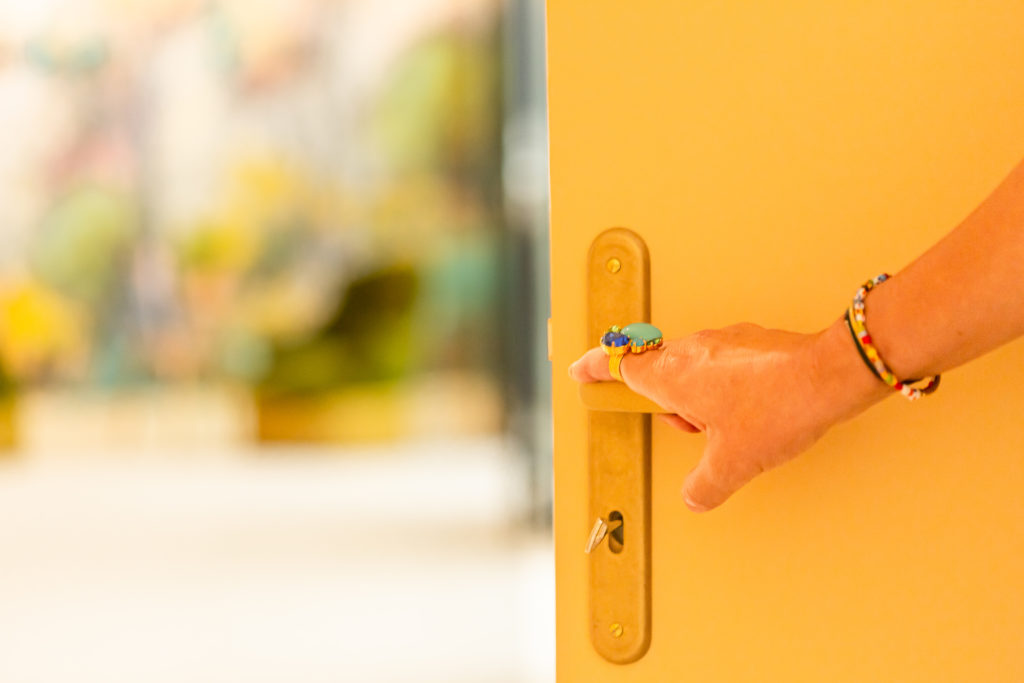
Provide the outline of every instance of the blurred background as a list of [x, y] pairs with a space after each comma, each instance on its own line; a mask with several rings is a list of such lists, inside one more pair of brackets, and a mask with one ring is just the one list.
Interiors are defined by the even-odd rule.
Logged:
[[65, 681], [553, 681], [554, 597], [550, 525], [549, 365], [546, 360], [547, 276], [547, 164], [543, 2], [533, 0], [0, 0], [0, 679], [6, 683]]

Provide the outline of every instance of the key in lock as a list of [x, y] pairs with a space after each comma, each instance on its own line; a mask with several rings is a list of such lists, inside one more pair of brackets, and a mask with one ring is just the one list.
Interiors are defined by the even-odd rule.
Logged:
[[607, 515], [609, 520], [599, 517], [592, 528], [584, 550], [588, 554], [594, 551], [607, 536], [609, 549], [615, 553], [621, 552], [624, 544], [624, 520], [622, 514], [616, 510]]

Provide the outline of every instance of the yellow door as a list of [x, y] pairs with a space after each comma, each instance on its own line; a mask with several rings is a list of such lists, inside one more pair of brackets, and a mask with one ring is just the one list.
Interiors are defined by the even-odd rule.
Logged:
[[652, 320], [670, 337], [742, 321], [798, 331], [815, 331], [838, 318], [858, 285], [881, 270], [897, 271], [954, 226], [979, 203], [1024, 153], [1024, 2], [800, 2], [551, 0], [548, 4], [552, 210], [552, 344], [554, 380], [558, 681], [698, 681], [863, 682], [1024, 681], [1024, 344], [1017, 342], [946, 376], [937, 395], [913, 404], [894, 398], [834, 430], [800, 458], [755, 480], [718, 510], [699, 516], [685, 510], [679, 488], [702, 452], [703, 440], [655, 422], [652, 435], [651, 538], [652, 635], [648, 651], [632, 664], [612, 664], [590, 642], [589, 564], [582, 548], [594, 520], [588, 515], [587, 414], [565, 368], [596, 340], [586, 336], [587, 252], [594, 238], [607, 228], [623, 225], [641, 236], [650, 251]]

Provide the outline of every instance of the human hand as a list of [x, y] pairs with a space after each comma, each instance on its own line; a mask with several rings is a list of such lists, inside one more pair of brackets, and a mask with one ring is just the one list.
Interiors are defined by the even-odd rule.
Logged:
[[[715, 508], [757, 475], [790, 460], [812, 445], [833, 425], [860, 412], [891, 393], [862, 363], [842, 319], [820, 333], [806, 334], [767, 329], [746, 322], [721, 329], [701, 331], [679, 339], [667, 340], [660, 349], [625, 356], [619, 369], [629, 388], [672, 412], [658, 417], [686, 432], [705, 432], [708, 438], [702, 459], [684, 480], [683, 495], [687, 506], [697, 513]], [[589, 350], [569, 368], [571, 377], [580, 382], [610, 381], [607, 355], [599, 347]]]

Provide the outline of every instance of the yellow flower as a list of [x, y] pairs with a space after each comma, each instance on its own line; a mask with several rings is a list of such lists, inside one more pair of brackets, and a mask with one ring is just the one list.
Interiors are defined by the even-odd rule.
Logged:
[[0, 355], [13, 375], [20, 378], [31, 377], [47, 367], [65, 363], [84, 352], [84, 343], [81, 317], [69, 303], [58, 295], [35, 282], [25, 279], [0, 282]]

